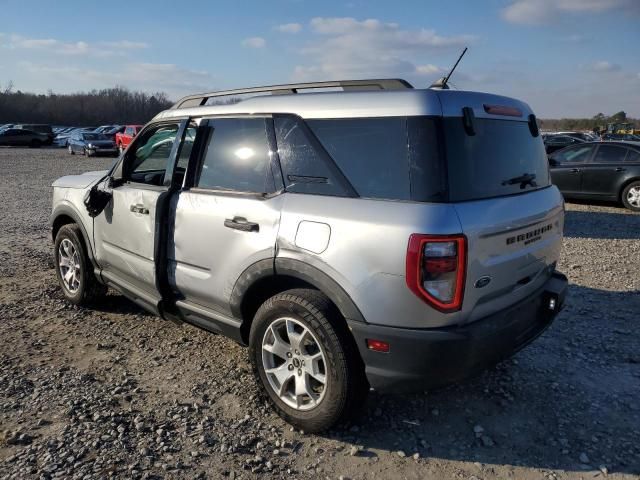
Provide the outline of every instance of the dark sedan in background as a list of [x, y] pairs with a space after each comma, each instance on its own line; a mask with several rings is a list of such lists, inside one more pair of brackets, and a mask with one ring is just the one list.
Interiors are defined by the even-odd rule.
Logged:
[[113, 140], [109, 137], [105, 135], [97, 133], [79, 131], [75, 131], [68, 139], [68, 150], [70, 154], [81, 153], [87, 156], [91, 156], [100, 154], [113, 155], [117, 155], [118, 151]]
[[8, 128], [0, 131], [0, 145], [7, 146], [21, 146], [38, 147], [49, 144], [50, 139], [47, 134], [24, 129], [18, 128]]
[[549, 162], [552, 181], [560, 190], [566, 198], [614, 201], [620, 201], [628, 208], [634, 211], [640, 212], [640, 142], [586, 142], [567, 147], [549, 155]]
[[572, 145], [584, 143], [584, 140], [571, 135], [555, 134], [553, 135], [543, 135], [543, 137], [546, 153], [550, 154], [556, 151]]

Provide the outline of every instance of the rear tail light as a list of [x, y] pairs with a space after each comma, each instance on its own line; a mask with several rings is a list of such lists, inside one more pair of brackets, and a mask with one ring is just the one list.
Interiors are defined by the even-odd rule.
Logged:
[[418, 234], [412, 234], [409, 240], [406, 262], [406, 282], [411, 291], [430, 305], [443, 312], [449, 312], [459, 310], [462, 305], [466, 267], [466, 239], [463, 235], [445, 236], [438, 236]]

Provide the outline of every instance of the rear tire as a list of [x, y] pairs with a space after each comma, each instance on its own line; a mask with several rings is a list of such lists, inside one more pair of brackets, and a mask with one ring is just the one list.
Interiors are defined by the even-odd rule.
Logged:
[[625, 207], [635, 212], [640, 212], [640, 181], [634, 181], [627, 185], [624, 189], [621, 196], [622, 202]]
[[339, 311], [324, 294], [316, 290], [306, 289], [294, 289], [273, 296], [258, 309], [251, 327], [249, 346], [249, 354], [255, 376], [266, 392], [266, 397], [276, 412], [288, 423], [307, 432], [319, 432], [330, 428], [340, 421], [348, 419], [356, 408], [362, 405], [366, 399], [368, 388], [363, 366], [354, 342]]
[[107, 292], [107, 287], [99, 283], [93, 271], [93, 266], [89, 258], [80, 228], [75, 224], [68, 224], [61, 227], [56, 236], [54, 253], [57, 277], [65, 298], [74, 305], [87, 306], [93, 303]]

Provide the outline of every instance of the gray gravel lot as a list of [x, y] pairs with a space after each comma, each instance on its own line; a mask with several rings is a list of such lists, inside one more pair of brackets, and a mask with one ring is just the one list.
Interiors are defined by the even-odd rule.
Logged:
[[310, 435], [293, 430], [268, 409], [257, 393], [245, 350], [225, 338], [155, 318], [113, 292], [94, 311], [72, 307], [63, 301], [55, 280], [48, 227], [52, 181], [61, 175], [105, 168], [114, 160], [70, 156], [60, 149], [0, 149], [0, 478], [294, 478], [491, 479], [640, 478], [640, 217], [619, 207], [567, 204], [566, 236], [560, 269], [568, 275], [571, 283], [568, 305], [545, 335], [510, 360], [466, 383], [425, 394], [395, 397], [372, 394], [360, 418], [325, 435]]

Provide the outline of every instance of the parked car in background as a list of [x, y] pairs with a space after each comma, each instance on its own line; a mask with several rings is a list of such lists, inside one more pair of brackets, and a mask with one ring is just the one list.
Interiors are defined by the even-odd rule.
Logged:
[[115, 138], [115, 143], [121, 155], [127, 147], [138, 133], [142, 129], [143, 125], [126, 125], [123, 132], [116, 133]]
[[9, 128], [4, 130], [0, 131], [0, 145], [5, 146], [27, 146], [36, 148], [49, 144], [49, 137], [47, 134], [33, 131], [21, 128]]
[[116, 138], [115, 138], [118, 133], [120, 133], [124, 132], [126, 127], [124, 126], [115, 125], [115, 126], [102, 132], [103, 135], [107, 135], [110, 138], [115, 142], [116, 142]]
[[77, 131], [69, 137], [68, 144], [68, 150], [70, 154], [81, 153], [84, 155], [89, 156], [104, 154], [105, 155], [115, 155], [118, 151], [115, 145], [115, 142], [107, 136], [99, 133]]
[[546, 153], [549, 154], [555, 151], [566, 147], [572, 145], [580, 143], [584, 143], [584, 140], [570, 136], [566, 135], [558, 135], [555, 134], [551, 135], [545, 135], [544, 142]]
[[14, 124], [2, 124], [4, 125], [0, 125], [0, 131], [8, 129], [8, 128], [12, 128]]
[[95, 129], [92, 127], [71, 127], [64, 132], [57, 135], [54, 140], [55, 145], [66, 148], [68, 145], [68, 141], [71, 136], [72, 135], [77, 132], [90, 132]]
[[607, 141], [640, 141], [640, 136], [632, 134], [622, 134], [610, 133], [606, 133], [602, 135], [602, 140]]
[[116, 127], [118, 127], [118, 125], [105, 125], [97, 127], [92, 131], [95, 133], [104, 133], [111, 130]]
[[640, 142], [589, 142], [568, 147], [553, 153], [549, 156], [550, 170], [552, 181], [560, 190], [566, 198], [615, 201], [622, 202], [624, 206], [634, 211], [640, 211]]
[[40, 133], [44, 134], [48, 137], [44, 145], [50, 145], [53, 143], [55, 135], [54, 134], [51, 125], [45, 124], [18, 124], [13, 126], [15, 128], [22, 129]]

